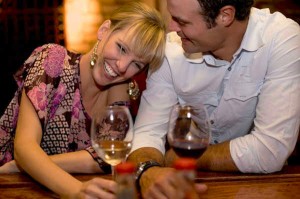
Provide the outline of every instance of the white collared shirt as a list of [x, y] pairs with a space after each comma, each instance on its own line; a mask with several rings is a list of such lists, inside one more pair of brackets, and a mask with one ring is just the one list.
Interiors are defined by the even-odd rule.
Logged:
[[172, 106], [178, 103], [203, 103], [208, 110], [212, 131], [211, 144], [220, 143], [230, 139], [230, 153], [236, 165], [241, 172], [267, 173], [280, 170], [296, 144], [300, 122], [300, 29], [298, 24], [279, 13], [270, 14], [268, 9], [261, 10], [252, 8], [248, 26], [241, 45], [235, 54], [231, 62], [216, 59], [210, 55], [195, 54], [187, 55], [183, 52], [180, 39], [175, 33], [169, 33], [166, 49], [166, 57], [161, 68], [147, 78], [147, 88], [143, 93], [139, 110], [135, 125], [135, 137], [132, 150], [142, 147], [155, 147], [163, 153], [165, 152], [165, 142], [169, 116]]

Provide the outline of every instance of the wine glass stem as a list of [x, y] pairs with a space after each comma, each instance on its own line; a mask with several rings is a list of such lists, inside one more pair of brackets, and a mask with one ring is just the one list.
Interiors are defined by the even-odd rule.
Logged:
[[112, 177], [112, 181], [113, 179], [115, 182], [116, 178], [115, 174], [116, 176], [115, 171], [115, 166], [111, 165]]

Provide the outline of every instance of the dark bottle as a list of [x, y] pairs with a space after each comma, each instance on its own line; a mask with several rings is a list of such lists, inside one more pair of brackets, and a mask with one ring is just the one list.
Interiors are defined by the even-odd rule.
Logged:
[[196, 174], [196, 159], [192, 158], [178, 158], [174, 163], [174, 167], [177, 171], [178, 170], [179, 175], [184, 175], [185, 178], [192, 182], [194, 182], [194, 181]]
[[115, 170], [116, 172], [116, 182], [118, 183], [117, 194], [117, 198], [120, 199], [137, 199], [138, 197], [135, 185], [135, 167], [133, 163], [129, 162], [125, 162], [116, 166]]
[[[182, 176], [190, 183], [191, 187], [191, 189], [194, 189], [194, 186], [196, 174], [196, 167], [197, 169], [196, 163], [196, 159], [192, 158], [179, 158], [174, 162], [174, 166], [173, 167], [177, 170], [177, 174]], [[196, 191], [194, 192], [187, 192], [185, 198], [186, 199], [194, 198], [198, 198]]]

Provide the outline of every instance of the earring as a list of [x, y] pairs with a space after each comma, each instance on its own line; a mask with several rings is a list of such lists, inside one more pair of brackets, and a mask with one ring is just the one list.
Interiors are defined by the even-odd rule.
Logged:
[[139, 97], [140, 93], [139, 87], [136, 81], [134, 80], [133, 80], [129, 83], [127, 92], [128, 92], [130, 99], [135, 100]]
[[99, 41], [99, 39], [96, 44], [95, 45], [95, 46], [91, 55], [90, 66], [91, 69], [95, 66], [98, 58], [97, 52]]

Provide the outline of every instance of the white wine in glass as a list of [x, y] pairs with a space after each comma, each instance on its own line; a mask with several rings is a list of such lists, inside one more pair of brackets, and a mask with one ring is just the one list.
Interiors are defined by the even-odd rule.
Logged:
[[199, 158], [204, 152], [208, 146], [210, 142], [211, 134], [210, 124], [208, 118], [207, 112], [203, 104], [197, 104], [197, 106], [185, 105], [175, 105], [171, 111], [170, 115], [169, 124], [167, 135], [168, 141], [170, 145], [176, 154], [180, 157], [184, 157]]
[[112, 173], [113, 179], [115, 179], [114, 166], [120, 163], [126, 159], [131, 149], [132, 145], [132, 141], [134, 136], [133, 127], [133, 123], [132, 118], [130, 112], [128, 108], [124, 106], [109, 106], [105, 109], [100, 111], [92, 117], [91, 134], [91, 139], [92, 145], [99, 157], [103, 159], [107, 163], [111, 165], [112, 169]]

